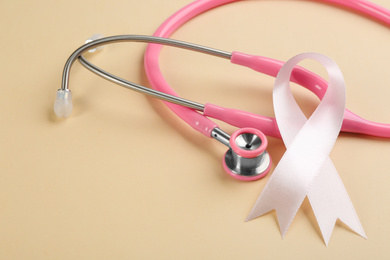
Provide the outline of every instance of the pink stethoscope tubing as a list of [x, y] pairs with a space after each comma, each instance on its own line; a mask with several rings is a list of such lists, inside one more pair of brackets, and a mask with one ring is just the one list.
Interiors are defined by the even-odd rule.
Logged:
[[[216, 123], [206, 117], [218, 119], [240, 128], [247, 127], [252, 127], [260, 130], [266, 135], [279, 138], [281, 137], [278, 127], [274, 118], [268, 117], [233, 109], [225, 108], [210, 104], [206, 104], [203, 115], [191, 109], [174, 104], [165, 102], [172, 111], [196, 130], [209, 137], [211, 136], [211, 131], [217, 127]], [[241, 0], [197, 0], [178, 11], [166, 20], [158, 29], [153, 36], [168, 38], [177, 29], [191, 19], [202, 13], [219, 6]], [[365, 134], [374, 136], [390, 138], [390, 125], [373, 122], [364, 119], [346, 109], [341, 131]], [[145, 67], [147, 75], [153, 88], [159, 91], [172, 95], [178, 96], [165, 80], [161, 72], [158, 59], [162, 46], [155, 44], [149, 44], [145, 54]], [[231, 58], [232, 63], [248, 67], [265, 74], [275, 77], [284, 63], [284, 62], [260, 56], [255, 56], [237, 52], [233, 52]], [[363, 0], [321, 0], [325, 2], [338, 4], [356, 10], [385, 23], [390, 26], [390, 11], [385, 8], [370, 2]], [[294, 70], [291, 77], [291, 81], [300, 85], [310, 90], [321, 99], [325, 93], [327, 88], [327, 82], [317, 75], [301, 67], [297, 66]]]

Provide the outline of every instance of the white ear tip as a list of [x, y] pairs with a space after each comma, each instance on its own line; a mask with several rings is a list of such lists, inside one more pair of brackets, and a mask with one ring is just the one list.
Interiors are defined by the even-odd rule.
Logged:
[[56, 100], [54, 104], [54, 111], [58, 118], [65, 118], [69, 117], [72, 112], [73, 108], [72, 99], [72, 93], [68, 90], [58, 90]]
[[[95, 34], [93, 35], [85, 41], [85, 45], [86, 44], [90, 42], [94, 41], [98, 39], [100, 39], [104, 37], [102, 34]], [[88, 51], [91, 53], [92, 53], [98, 50], [100, 50], [104, 47], [101, 46], [90, 50]]]

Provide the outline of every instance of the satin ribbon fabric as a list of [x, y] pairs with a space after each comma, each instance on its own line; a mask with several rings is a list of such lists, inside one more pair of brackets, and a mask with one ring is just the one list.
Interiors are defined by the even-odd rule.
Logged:
[[[315, 53], [305, 53], [296, 56], [289, 60], [281, 69], [276, 79], [273, 92], [273, 100], [276, 120], [285, 145], [287, 149], [247, 218], [247, 222], [274, 209], [277, 215], [283, 239], [292, 221], [306, 196], [308, 197], [324, 239], [327, 246], [338, 218], [358, 234], [365, 238], [366, 236], [345, 188], [329, 156], [341, 129], [345, 107], [345, 85], [343, 76], [337, 64], [327, 56]], [[321, 102], [309, 119], [306, 118], [296, 102], [290, 89], [290, 78], [295, 65], [305, 59], [312, 59], [321, 63], [329, 73], [329, 83], [327, 91]]]

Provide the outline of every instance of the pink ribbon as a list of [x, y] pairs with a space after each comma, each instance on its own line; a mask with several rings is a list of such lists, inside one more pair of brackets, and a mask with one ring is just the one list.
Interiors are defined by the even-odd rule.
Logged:
[[[345, 105], [345, 85], [343, 76], [337, 64], [327, 56], [314, 53], [305, 53], [296, 56], [289, 60], [281, 69], [276, 79], [273, 92], [273, 100], [276, 120], [287, 150], [283, 156], [247, 218], [247, 222], [274, 209], [275, 208], [283, 239], [305, 197], [307, 195], [327, 246], [338, 218], [358, 234], [365, 238], [366, 236], [345, 188], [329, 156], [340, 131], [344, 115]], [[296, 64], [305, 59], [312, 59], [318, 61], [327, 69], [329, 76], [329, 83], [328, 88], [321, 102], [309, 119], [305, 117], [295, 100], [290, 89], [290, 76]]]

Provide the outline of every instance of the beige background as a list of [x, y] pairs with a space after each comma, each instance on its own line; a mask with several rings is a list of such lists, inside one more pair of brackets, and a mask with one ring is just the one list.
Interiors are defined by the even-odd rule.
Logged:
[[[336, 226], [328, 248], [324, 244], [309, 203], [306, 199], [290, 228], [285, 239], [281, 239], [275, 213], [271, 213], [245, 224], [244, 220], [269, 177], [253, 183], [238, 182], [222, 172], [221, 160], [225, 147], [195, 132], [179, 120], [160, 102], [113, 85], [93, 75], [77, 64], [73, 68], [70, 88], [74, 96], [74, 111], [70, 119], [58, 120], [52, 110], [56, 92], [60, 85], [62, 69], [67, 57], [92, 34], [151, 34], [168, 16], [191, 1], [131, 0], [91, 1], [77, 0], [45, 1], [2, 0], [0, 4], [0, 31], [1, 35], [0, 84], [0, 259], [316, 259], [390, 259], [390, 215], [390, 141], [382, 139], [342, 133], [330, 155], [348, 191], [369, 239], [362, 239], [340, 223]], [[176, 32], [172, 37], [229, 51], [239, 51], [286, 60], [299, 53], [309, 51], [321, 52], [335, 59], [344, 73], [347, 85], [347, 108], [373, 121], [390, 122], [390, 72], [389, 27], [343, 9], [310, 1], [243, 1], [218, 8], [195, 19]], [[173, 48], [163, 48], [161, 64], [165, 78], [181, 96], [203, 103], [208, 102], [272, 116], [272, 79], [247, 69], [232, 65], [228, 61]], [[125, 78], [149, 86], [144, 72], [142, 59], [146, 44], [117, 44], [89, 58], [98, 65]], [[305, 112], [310, 113], [319, 102], [312, 94], [295, 86], [294, 91]], [[269, 138], [269, 151], [276, 164], [285, 151], [281, 140]], [[316, 65], [307, 62], [308, 67], [323, 75], [325, 71]], [[378, 4], [390, 8], [389, 0], [373, 0]], [[221, 124], [222, 128], [231, 133], [235, 128]]]

